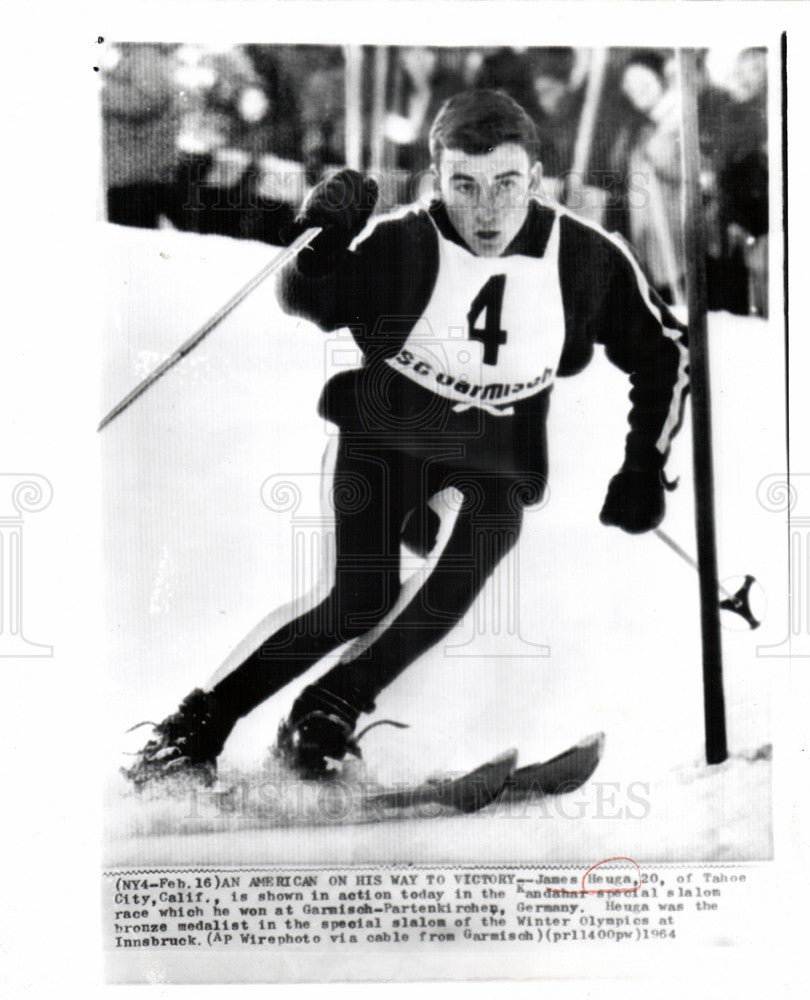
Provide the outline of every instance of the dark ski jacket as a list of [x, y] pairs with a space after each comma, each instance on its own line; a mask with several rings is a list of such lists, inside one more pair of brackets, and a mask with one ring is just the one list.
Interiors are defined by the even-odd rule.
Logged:
[[[440, 236], [469, 250], [455, 231], [440, 201], [427, 207], [409, 207], [375, 219], [337, 259], [322, 260], [317, 252], [305, 251], [282, 271], [278, 293], [284, 310], [312, 321], [325, 331], [348, 327], [363, 356], [362, 367], [333, 376], [324, 388], [319, 411], [348, 434], [430, 460], [457, 449], [458, 457], [447, 462], [463, 469], [496, 471], [545, 478], [547, 471], [546, 418], [551, 387], [518, 402], [503, 417], [471, 406], [460, 414], [451, 403], [393, 370], [384, 360], [397, 355], [430, 300], [438, 273]], [[565, 377], [581, 372], [592, 358], [595, 343], [603, 345], [610, 361], [629, 376], [631, 385], [625, 467], [662, 468], [681, 419], [689, 380], [685, 330], [650, 287], [625, 244], [595, 225], [579, 220], [563, 210], [532, 200], [524, 224], [504, 254], [543, 257], [556, 215], [560, 216], [558, 267], [564, 314], [564, 343], [556, 374]]]

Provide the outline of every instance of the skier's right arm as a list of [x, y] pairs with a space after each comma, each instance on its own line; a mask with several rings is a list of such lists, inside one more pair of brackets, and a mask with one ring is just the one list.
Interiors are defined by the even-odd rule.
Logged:
[[373, 262], [348, 250], [351, 243], [364, 228], [375, 207], [378, 191], [376, 183], [353, 170], [345, 169], [320, 182], [308, 196], [296, 219], [294, 236], [315, 225], [323, 230], [282, 272], [278, 286], [279, 299], [286, 312], [310, 319], [325, 331], [356, 323], [364, 314], [363, 303], [374, 283], [372, 272]]

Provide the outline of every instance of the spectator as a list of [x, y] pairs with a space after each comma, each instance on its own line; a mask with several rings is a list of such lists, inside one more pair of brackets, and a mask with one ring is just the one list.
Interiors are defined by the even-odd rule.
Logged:
[[767, 134], [767, 50], [760, 48], [750, 48], [739, 52], [727, 84], [731, 98], [722, 133], [721, 162], [718, 177], [721, 222], [725, 227], [730, 258], [742, 261], [746, 271], [746, 312], [768, 315], [768, 230], [769, 224]]
[[251, 62], [267, 104], [264, 114], [256, 119], [247, 138], [247, 145], [254, 158], [266, 153], [271, 153], [282, 159], [298, 161], [302, 156], [302, 135], [301, 114], [298, 89], [286, 69], [278, 51], [280, 47], [267, 45], [248, 45], [243, 48]]
[[180, 121], [179, 90], [175, 82], [176, 46], [165, 44], [123, 44], [117, 47], [117, 60], [105, 73], [101, 96], [104, 127], [104, 152], [107, 192], [107, 215], [110, 222], [122, 225], [156, 228], [162, 217], [174, 221], [177, 216], [174, 175], [178, 160], [176, 141]]
[[560, 178], [573, 167], [574, 153], [584, 94], [583, 82], [575, 76], [576, 52], [570, 48], [546, 48], [532, 50], [531, 66], [533, 91], [535, 96], [536, 116], [544, 174], [549, 180]]
[[319, 67], [313, 70], [302, 84], [302, 150], [308, 180], [313, 184], [319, 179], [326, 166], [343, 164], [345, 157], [345, 88], [343, 58], [339, 48], [323, 51]]
[[250, 187], [249, 169], [252, 157], [246, 148], [253, 128], [266, 114], [269, 104], [260, 86], [259, 78], [246, 54], [238, 46], [221, 49], [185, 46], [180, 52], [181, 65], [178, 71], [184, 102], [183, 122], [178, 142], [182, 156], [178, 176], [182, 210], [181, 227], [192, 231], [235, 236], [240, 235], [241, 214], [249, 207]]
[[653, 284], [669, 305], [685, 301], [685, 253], [681, 212], [682, 180], [681, 153], [681, 100], [679, 87], [672, 85], [664, 64], [658, 73], [646, 62], [632, 61], [625, 69], [622, 82], [623, 91], [637, 110], [648, 117], [636, 134], [634, 143], [627, 151], [628, 184], [627, 217], [629, 239]]
[[238, 235], [278, 245], [286, 242], [286, 234], [304, 194], [304, 175], [302, 159], [302, 130], [297, 88], [282, 62], [279, 47], [263, 45], [247, 45], [244, 49], [255, 71], [265, 103], [255, 109], [261, 113], [251, 116], [241, 112], [245, 125], [239, 146], [249, 155], [248, 167], [242, 177]]
[[605, 75], [597, 122], [585, 179], [586, 183], [603, 191], [602, 209], [599, 220], [608, 230], [617, 232], [630, 240], [631, 172], [630, 161], [631, 153], [638, 145], [644, 132], [654, 125], [650, 112], [665, 91], [664, 69], [667, 53], [663, 50], [613, 50]]
[[573, 49], [561, 47], [529, 49], [501, 48], [484, 57], [475, 79], [475, 87], [503, 90], [525, 108], [537, 125], [544, 176], [553, 190], [553, 181], [571, 169], [583, 96], [581, 81], [575, 78], [576, 53]]
[[527, 49], [508, 47], [502, 47], [484, 56], [473, 81], [473, 88], [503, 90], [523, 107], [536, 123], [540, 115], [540, 110], [534, 86], [534, 77], [532, 61]]
[[397, 50], [395, 59], [389, 96], [390, 112], [386, 121], [386, 136], [396, 146], [395, 165], [398, 170], [407, 172], [412, 179], [424, 174], [430, 166], [427, 141], [430, 125], [439, 109], [448, 98], [464, 88], [463, 65], [454, 53], [425, 47], [411, 47]]
[[707, 265], [710, 308], [741, 314], [756, 313], [767, 316], [768, 253], [767, 66], [767, 54], [765, 49], [746, 49], [736, 55], [730, 64], [723, 63], [720, 52], [708, 51], [700, 106], [701, 146], [704, 154], [708, 217], [713, 223]]

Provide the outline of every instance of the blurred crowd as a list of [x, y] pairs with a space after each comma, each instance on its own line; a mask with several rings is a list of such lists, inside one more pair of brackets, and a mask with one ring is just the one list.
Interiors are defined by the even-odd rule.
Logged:
[[[535, 119], [540, 137], [546, 196], [624, 236], [666, 301], [678, 304], [684, 300], [685, 266], [681, 212], [681, 94], [674, 54], [671, 50], [538, 48], [459, 49], [407, 48], [365, 49], [357, 66], [356, 116], [347, 114], [347, 56], [340, 46], [214, 46], [137, 43], [106, 46], [101, 69], [107, 219], [116, 224], [149, 227], [164, 226], [283, 244], [301, 198], [324, 173], [347, 162], [347, 150], [354, 148], [361, 162], [349, 164], [373, 171], [382, 185], [382, 209], [430, 195], [427, 137], [432, 118], [447, 97], [468, 87], [495, 87], [510, 93]], [[767, 149], [767, 53], [763, 48], [732, 52], [702, 51], [698, 79], [699, 130], [710, 308], [767, 315], [768, 168]], [[360, 121], [362, 135], [347, 135]]]

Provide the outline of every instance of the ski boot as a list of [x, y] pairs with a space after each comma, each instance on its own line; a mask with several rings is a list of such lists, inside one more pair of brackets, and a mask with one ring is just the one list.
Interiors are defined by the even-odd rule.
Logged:
[[296, 699], [289, 717], [280, 724], [273, 753], [291, 770], [304, 779], [315, 780], [330, 777], [338, 772], [340, 763], [348, 754], [360, 759], [361, 751], [353, 735], [359, 711], [339, 697], [315, 685], [311, 685]]
[[295, 701], [289, 717], [280, 724], [273, 754], [301, 778], [307, 780], [325, 780], [343, 773], [341, 767], [347, 755], [362, 760], [359, 742], [366, 733], [379, 725], [391, 725], [397, 728], [408, 728], [407, 724], [388, 719], [379, 720], [368, 725], [358, 734], [353, 734], [360, 712], [374, 712], [375, 706], [372, 702], [359, 709], [339, 696], [316, 684], [307, 687]]
[[122, 773], [137, 786], [141, 787], [150, 782], [170, 778], [187, 778], [210, 786], [216, 781], [216, 761], [232, 728], [223, 719], [214, 695], [196, 688], [183, 701], [176, 712], [159, 723], [139, 723], [138, 725], [152, 724], [154, 731], [153, 736], [137, 754], [137, 761], [128, 769], [122, 769]]

